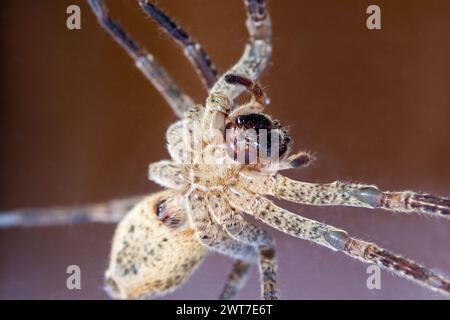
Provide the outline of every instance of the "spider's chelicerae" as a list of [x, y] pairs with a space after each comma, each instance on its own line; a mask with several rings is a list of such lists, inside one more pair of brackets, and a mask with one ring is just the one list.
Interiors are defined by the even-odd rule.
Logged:
[[[0, 216], [0, 226], [26, 226], [88, 222], [120, 222], [114, 237], [109, 267], [106, 273], [106, 286], [112, 297], [124, 299], [161, 296], [177, 288], [187, 279], [210, 251], [215, 251], [233, 258], [235, 262], [219, 298], [231, 299], [243, 285], [252, 265], [257, 263], [261, 276], [263, 299], [275, 299], [279, 297], [277, 285], [277, 266], [272, 237], [264, 230], [245, 221], [244, 215], [250, 215], [272, 227], [288, 234], [344, 253], [363, 262], [376, 264], [398, 275], [444, 294], [450, 294], [450, 282], [445, 278], [418, 264], [371, 243], [351, 237], [343, 230], [297, 215], [274, 204], [268, 196], [307, 205], [326, 206], [350, 206], [447, 217], [450, 213], [450, 199], [408, 191], [398, 192], [383, 192], [373, 185], [347, 183], [339, 181], [327, 184], [319, 184], [294, 181], [282, 175], [278, 171], [307, 166], [313, 158], [306, 152], [291, 153], [292, 142], [283, 126], [263, 112], [268, 100], [260, 86], [255, 82], [268, 63], [271, 53], [271, 23], [265, 0], [245, 0], [249, 40], [239, 61], [223, 75], [218, 77], [215, 68], [201, 47], [154, 5], [144, 0], [139, 1], [144, 11], [167, 32], [182, 49], [196, 69], [209, 91], [205, 105], [195, 105], [191, 99], [180, 91], [162, 67], [111, 19], [102, 0], [87, 0], [101, 26], [133, 57], [137, 67], [155, 86], [180, 119], [168, 128], [167, 135], [167, 146], [171, 159], [149, 165], [149, 178], [168, 189], [143, 199], [131, 198], [83, 208], [25, 212], [19, 211]], [[244, 90], [252, 95], [251, 102], [237, 106], [234, 101]], [[270, 145], [270, 152], [263, 148], [264, 140]]]

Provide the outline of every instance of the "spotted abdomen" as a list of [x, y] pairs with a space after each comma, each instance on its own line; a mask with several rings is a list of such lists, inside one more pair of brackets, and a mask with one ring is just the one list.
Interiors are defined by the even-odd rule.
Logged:
[[[182, 220], [183, 208], [175, 206], [171, 201], [178, 196], [175, 192], [165, 191], [153, 195], [145, 199], [133, 208], [117, 227], [113, 241], [109, 267], [106, 273], [106, 284], [107, 290], [112, 297], [119, 299], [128, 299], [151, 298], [163, 295], [174, 290], [189, 278], [198, 265], [202, 262], [207, 253], [207, 249], [195, 239], [194, 233]], [[173, 215], [174, 219], [167, 219], [168, 215]], [[165, 210], [175, 210], [171, 212], [161, 212]], [[181, 223], [172, 223], [175, 219]]]

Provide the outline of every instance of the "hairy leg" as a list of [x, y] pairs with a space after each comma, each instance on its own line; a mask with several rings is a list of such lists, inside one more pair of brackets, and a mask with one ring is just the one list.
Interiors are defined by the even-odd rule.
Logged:
[[226, 280], [222, 291], [218, 299], [232, 299], [244, 285], [246, 281], [250, 266], [254, 264], [257, 260], [257, 253], [253, 246], [245, 244], [234, 239], [230, 236], [218, 226], [213, 223], [208, 214], [207, 210], [203, 211], [198, 203], [197, 205], [195, 200], [190, 209], [192, 222], [191, 226], [195, 229], [197, 239], [209, 249], [230, 257], [237, 259], [232, 270]]
[[156, 61], [152, 55], [148, 53], [135, 42], [114, 20], [109, 17], [108, 11], [102, 0], [88, 0], [89, 5], [96, 16], [100, 24], [112, 37], [118, 44], [122, 46], [135, 62], [136, 66], [161, 94], [179, 118], [183, 117], [184, 112], [188, 110], [193, 104], [191, 98], [181, 92], [162, 66]]
[[357, 184], [341, 182], [339, 181], [327, 184], [319, 184], [296, 181], [280, 175], [275, 175], [263, 177], [259, 177], [251, 173], [242, 174], [244, 186], [259, 193], [270, 195], [290, 201], [308, 205], [331, 206], [347, 206], [371, 208], [372, 209], [378, 208], [396, 212], [411, 213], [419, 213], [434, 216], [443, 216], [450, 217], [450, 199], [428, 194], [423, 194], [410, 191], [392, 192], [387, 192], [381, 191], [374, 185]]
[[171, 37], [183, 51], [186, 56], [195, 68], [205, 86], [209, 89], [214, 85], [217, 80], [217, 72], [209, 57], [199, 44], [194, 41], [184, 30], [173, 21], [161, 10], [147, 0], [139, 0], [139, 2], [144, 11]]
[[[251, 264], [256, 262], [259, 254], [259, 267], [262, 278], [262, 289], [264, 299], [276, 299], [278, 296], [276, 285], [276, 266], [274, 250], [268, 243], [271, 243], [270, 236], [260, 229], [256, 227], [248, 225], [240, 232], [232, 236], [219, 224], [210, 216], [208, 202], [204, 193], [200, 192], [193, 192], [189, 197], [189, 208], [188, 210], [191, 221], [191, 226], [196, 232], [198, 240], [211, 249], [228, 256], [233, 257], [245, 263]], [[235, 274], [232, 273], [228, 279], [233, 278], [233, 283], [229, 285], [233, 287], [241, 286], [246, 278], [235, 279]], [[258, 238], [255, 243], [252, 241], [255, 234]], [[224, 290], [230, 290], [227, 283]], [[256, 244], [265, 242], [265, 246]], [[239, 272], [244, 276], [245, 272]]]
[[265, 0], [244, 0], [247, 12], [247, 27], [249, 34], [249, 40], [246, 46], [243, 54], [239, 61], [228, 71], [220, 78], [209, 93], [217, 93], [229, 97], [231, 101], [244, 91], [244, 87], [227, 83], [225, 79], [226, 75], [231, 74], [236, 74], [253, 80], [257, 79], [268, 63], [272, 51], [271, 38], [271, 22], [269, 14], [267, 10]]
[[217, 222], [231, 237], [241, 242], [254, 247], [259, 252], [259, 270], [261, 277], [261, 292], [264, 299], [269, 300], [274, 300], [279, 298], [277, 282], [277, 264], [273, 240], [269, 233], [263, 229], [251, 224], [248, 224], [236, 210], [227, 203], [223, 197], [214, 196], [210, 196], [207, 201], [210, 213]]
[[240, 260], [236, 260], [233, 264], [232, 269], [227, 278], [225, 282], [223, 290], [219, 296], [219, 300], [229, 300], [235, 297], [236, 295], [242, 288], [245, 284], [247, 280], [252, 264], [248, 262]]
[[279, 207], [274, 204], [269, 200], [261, 196], [249, 193], [242, 189], [237, 188], [228, 194], [229, 202], [236, 208], [254, 216], [258, 219], [283, 232], [299, 238], [313, 242], [329, 248], [336, 251], [340, 251], [352, 257], [364, 262], [377, 264], [381, 267], [389, 270], [397, 275], [416, 282], [432, 290], [440, 291], [441, 293], [450, 294], [450, 282], [444, 277], [414, 262], [375, 245], [361, 240], [349, 237], [345, 231], [336, 228], [313, 220], [302, 217]]
[[199, 191], [193, 191], [188, 195], [187, 204], [187, 209], [190, 225], [195, 232], [197, 239], [203, 244], [212, 250], [228, 256], [248, 262], [255, 262], [256, 252], [252, 246], [243, 243], [234, 239], [225, 232], [210, 216], [206, 199], [206, 193]]
[[138, 196], [125, 199], [120, 199], [98, 204], [79, 207], [68, 208], [22, 209], [0, 213], [0, 229], [4, 228], [19, 227], [36, 227], [65, 225], [89, 223], [118, 223], [128, 212], [135, 205], [145, 197]]

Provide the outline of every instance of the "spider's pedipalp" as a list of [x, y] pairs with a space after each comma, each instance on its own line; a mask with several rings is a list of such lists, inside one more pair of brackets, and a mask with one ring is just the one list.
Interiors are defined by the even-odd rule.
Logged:
[[266, 67], [270, 58], [272, 49], [271, 40], [271, 21], [266, 6], [265, 0], [244, 0], [247, 12], [247, 27], [249, 34], [249, 40], [246, 46], [243, 54], [238, 62], [218, 80], [209, 93], [219, 93], [229, 97], [230, 100], [234, 100], [237, 96], [243, 92], [245, 87], [227, 83], [225, 80], [226, 75], [231, 74], [237, 74], [249, 79], [257, 79], [260, 74]]
[[166, 33], [170, 35], [175, 42], [182, 48], [184, 53], [195, 68], [205, 86], [209, 89], [214, 85], [217, 80], [217, 73], [216, 69], [208, 56], [201, 46], [196, 42], [178, 25], [167, 16], [163, 11], [158, 8], [148, 0], [138, 0], [145, 13], [149, 15]]
[[254, 81], [248, 78], [235, 74], [227, 74], [224, 78], [225, 82], [231, 85], [238, 85], [244, 87], [252, 96], [254, 100], [258, 103], [262, 105], [266, 105], [270, 103], [269, 99], [268, 99], [260, 85]]
[[304, 168], [309, 166], [315, 159], [310, 153], [304, 152], [302, 151], [297, 153], [281, 159], [273, 163], [265, 169], [270, 172], [276, 172], [284, 170]]
[[229, 117], [231, 119], [235, 118], [238, 116], [247, 114], [258, 113], [262, 113], [264, 106], [260, 104], [255, 101], [251, 101], [247, 103], [237, 107], [230, 112]]
[[322, 245], [336, 251], [340, 251], [363, 262], [374, 263], [381, 267], [391, 271], [397, 275], [416, 282], [430, 289], [446, 294], [450, 294], [450, 282], [445, 277], [434, 272], [429, 269], [373, 244], [357, 239], [349, 237], [345, 231], [336, 228], [316, 221], [299, 216], [289, 211], [279, 207], [269, 200], [259, 195], [250, 193], [242, 189], [237, 188], [232, 192], [228, 192], [228, 198], [232, 206], [254, 216], [258, 219], [283, 232], [290, 235]]
[[322, 184], [310, 183], [292, 180], [281, 175], [263, 176], [259, 176], [247, 171], [241, 175], [244, 179], [240, 182], [248, 188], [257, 188], [257, 192], [270, 195], [290, 201], [307, 205], [330, 206], [342, 206], [361, 207], [373, 209], [383, 209], [395, 212], [410, 213], [417, 213], [437, 217], [445, 217], [450, 218], [450, 199], [427, 194], [422, 194], [409, 191], [395, 192], [388, 192], [380, 191], [375, 185], [356, 184], [337, 181], [332, 183]]
[[178, 117], [182, 118], [184, 114], [193, 104], [191, 98], [181, 92], [170, 77], [163, 67], [155, 60], [153, 56], [140, 47], [121, 27], [117, 22], [110, 18], [107, 8], [102, 0], [88, 0], [88, 3], [96, 16], [99, 23], [126, 52], [133, 58], [137, 67], [162, 95]]
[[290, 168], [299, 168], [308, 166], [315, 160], [314, 156], [307, 152], [299, 152], [290, 156], [286, 159], [286, 162], [288, 162]]

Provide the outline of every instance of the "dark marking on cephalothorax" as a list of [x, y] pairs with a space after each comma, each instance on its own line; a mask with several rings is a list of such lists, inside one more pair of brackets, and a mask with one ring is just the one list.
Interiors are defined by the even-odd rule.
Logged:
[[244, 161], [243, 164], [256, 164], [279, 159], [285, 155], [291, 143], [291, 139], [285, 129], [277, 122], [270, 119], [262, 114], [255, 113], [237, 116], [232, 122], [227, 123], [225, 130], [225, 136], [227, 147], [227, 153], [233, 159], [240, 162]]

